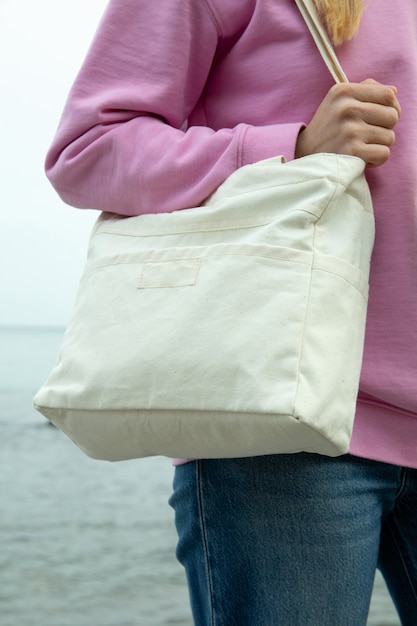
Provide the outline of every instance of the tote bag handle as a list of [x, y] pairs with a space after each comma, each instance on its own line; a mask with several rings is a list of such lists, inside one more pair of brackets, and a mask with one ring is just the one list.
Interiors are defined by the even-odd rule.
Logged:
[[295, 0], [298, 7], [324, 61], [336, 83], [342, 83], [349, 81], [340, 63], [327, 33], [321, 22], [314, 4], [312, 0]]

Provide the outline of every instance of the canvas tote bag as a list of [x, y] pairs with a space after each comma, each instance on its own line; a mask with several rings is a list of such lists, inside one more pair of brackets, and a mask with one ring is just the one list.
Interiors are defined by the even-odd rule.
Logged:
[[374, 223], [370, 193], [364, 177], [364, 164], [359, 158], [330, 154], [317, 154], [286, 163], [280, 156], [240, 168], [202, 206], [170, 213], [125, 218], [103, 213], [99, 218], [91, 236], [86, 267], [82, 277], [73, 315], [65, 334], [58, 362], [35, 398], [35, 407], [73, 440], [88, 456], [112, 461], [154, 455], [202, 458], [236, 457], [307, 451], [333, 456], [347, 452], [354, 418], [363, 347], [367, 305], [369, 268], [374, 236]]

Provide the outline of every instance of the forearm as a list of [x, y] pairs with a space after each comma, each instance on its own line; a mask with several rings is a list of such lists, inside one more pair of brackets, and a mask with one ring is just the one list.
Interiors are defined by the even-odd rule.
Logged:
[[[199, 205], [209, 195], [234, 171], [243, 165], [281, 154], [293, 159], [295, 144], [301, 123], [253, 125], [236, 122], [232, 128], [211, 129], [206, 125], [187, 126], [188, 120], [201, 97], [216, 54], [220, 36], [205, 3], [186, 2], [182, 0], [160, 0], [161, 6], [146, 2], [142, 5], [134, 0], [126, 0], [122, 3], [115, 0], [110, 4], [71, 92], [56, 136], [47, 157], [46, 166], [47, 175], [65, 202], [75, 206], [133, 215], [150, 212], [164, 212]], [[163, 20], [157, 19], [163, 9], [166, 13]]]

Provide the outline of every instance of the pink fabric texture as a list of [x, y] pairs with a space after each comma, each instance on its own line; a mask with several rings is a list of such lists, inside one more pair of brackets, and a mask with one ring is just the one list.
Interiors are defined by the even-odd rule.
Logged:
[[[243, 165], [277, 155], [292, 159], [298, 132], [309, 120], [333, 83], [293, 0], [140, 0], [111, 0], [69, 97], [46, 163], [47, 174], [64, 201], [77, 207], [103, 210], [129, 215], [170, 211], [198, 205], [233, 172]], [[370, 78], [397, 86], [402, 112], [390, 160], [381, 167], [366, 172], [373, 196], [376, 219], [376, 242], [372, 262], [368, 322], [361, 385], [351, 453], [417, 468], [417, 3], [413, 0], [379, 0], [367, 4], [358, 36], [337, 50], [350, 81], [357, 82]]]

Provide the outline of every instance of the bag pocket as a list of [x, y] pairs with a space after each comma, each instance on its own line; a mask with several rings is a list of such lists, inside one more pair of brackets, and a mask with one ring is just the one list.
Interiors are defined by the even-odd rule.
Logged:
[[[67, 371], [58, 377], [71, 392], [75, 387], [79, 390], [70, 399], [86, 409], [105, 408], [167, 408], [183, 410], [211, 410], [276, 413], [278, 409], [292, 415], [301, 336], [304, 323], [312, 262], [312, 254], [284, 248], [254, 245], [221, 245], [183, 250], [171, 249], [106, 258], [89, 264], [82, 279], [73, 317], [66, 332], [62, 353], [64, 360], [57, 367]], [[68, 399], [55, 398], [54, 402], [68, 403]], [[53, 392], [65, 395], [66, 391], [61, 387]], [[70, 348], [72, 344], [83, 347], [82, 351]]]

